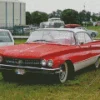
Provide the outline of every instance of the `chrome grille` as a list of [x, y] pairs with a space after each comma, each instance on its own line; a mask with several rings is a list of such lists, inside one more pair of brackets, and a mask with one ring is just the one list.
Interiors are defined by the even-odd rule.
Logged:
[[4, 63], [3, 61], [4, 64], [13, 65], [17, 65], [30, 66], [40, 66], [40, 60], [38, 59], [23, 59], [9, 58], [4, 58]]

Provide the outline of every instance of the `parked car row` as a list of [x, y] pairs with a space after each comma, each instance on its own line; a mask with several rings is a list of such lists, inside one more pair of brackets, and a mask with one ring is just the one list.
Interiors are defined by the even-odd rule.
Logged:
[[61, 27], [68, 28], [76, 28], [84, 30], [92, 37], [93, 37], [93, 38], [97, 36], [98, 32], [93, 30], [89, 30], [84, 27], [83, 27], [79, 24], [64, 24], [64, 22], [59, 18], [51, 18], [46, 22], [41, 22], [40, 24], [40, 28], [63, 28]]
[[75, 72], [91, 65], [93, 65], [96, 67], [94, 68], [99, 68], [100, 62], [100, 41], [93, 41], [90, 36], [87, 32], [81, 29], [73, 28], [45, 28], [43, 29], [38, 29], [32, 33], [26, 42], [26, 43], [18, 45], [2, 47], [0, 49], [0, 70], [5, 81], [6, 80], [14, 80], [20, 77], [26, 76], [28, 72], [29, 73], [34, 76], [34, 73], [41, 74], [52, 74], [52, 78], [56, 78], [54, 79], [61, 83], [65, 83], [66, 81], [67, 80], [74, 77], [74, 74]]

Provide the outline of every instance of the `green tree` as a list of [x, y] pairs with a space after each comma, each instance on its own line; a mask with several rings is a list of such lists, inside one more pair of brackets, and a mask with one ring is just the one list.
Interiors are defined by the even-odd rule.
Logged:
[[37, 11], [36, 11], [31, 14], [32, 20], [32, 24], [39, 25], [41, 22], [49, 20], [48, 19], [48, 14], [43, 12]]
[[89, 22], [91, 17], [91, 12], [90, 12], [83, 10], [79, 13], [79, 23], [82, 24], [82, 22]]
[[86, 21], [90, 21], [91, 17], [91, 12], [88, 11], [86, 14]]
[[78, 12], [72, 9], [64, 9], [66, 10], [62, 11], [61, 15], [61, 19], [65, 22], [65, 24], [78, 23]]
[[100, 15], [98, 18], [98, 21], [100, 21]]
[[55, 17], [60, 18], [61, 16], [62, 11], [58, 9], [57, 11], [53, 11], [53, 12], [49, 14], [49, 18]]
[[93, 13], [92, 17], [91, 15], [93, 21], [98, 21], [99, 18]]
[[31, 16], [30, 12], [26, 12], [26, 23], [27, 25], [32, 24]]

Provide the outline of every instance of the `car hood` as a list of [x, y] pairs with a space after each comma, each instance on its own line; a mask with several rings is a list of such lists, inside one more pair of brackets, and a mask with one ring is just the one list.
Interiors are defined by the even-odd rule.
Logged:
[[40, 58], [47, 55], [58, 53], [58, 55], [61, 51], [65, 51], [67, 47], [67, 50], [69, 46], [67, 45], [68, 46], [62, 45], [53, 44], [39, 43], [30, 43], [28, 44], [22, 44], [13, 46], [9, 46], [0, 48], [0, 52], [3, 56], [15, 58]]

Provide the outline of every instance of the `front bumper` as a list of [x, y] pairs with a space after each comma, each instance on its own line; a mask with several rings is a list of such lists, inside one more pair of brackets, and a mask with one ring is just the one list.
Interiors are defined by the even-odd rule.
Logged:
[[42, 68], [36, 67], [25, 66], [21, 66], [17, 65], [19, 66], [15, 65], [12, 65], [0, 64], [0, 70], [1, 72], [6, 70], [11, 71], [9, 70], [15, 71], [17, 69], [24, 69], [26, 74], [27, 72], [30, 73], [38, 73], [51, 74], [56, 74], [60, 72], [60, 68], [46, 68], [40, 67]]

